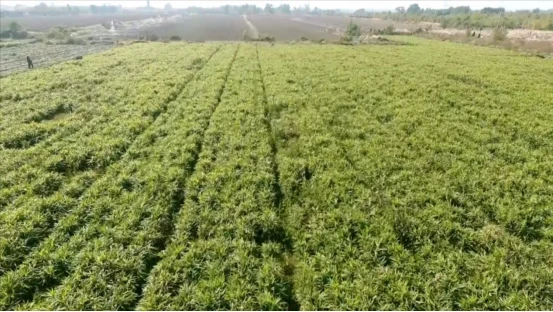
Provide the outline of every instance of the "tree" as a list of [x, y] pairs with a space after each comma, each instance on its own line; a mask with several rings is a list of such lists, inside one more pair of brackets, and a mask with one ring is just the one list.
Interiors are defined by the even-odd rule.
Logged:
[[356, 16], [366, 16], [366, 12], [365, 9], [359, 9], [355, 11], [354, 11], [353, 15]]
[[265, 13], [270, 14], [274, 14], [274, 9], [272, 4], [267, 3], [265, 6], [264, 11]]
[[9, 23], [8, 27], [11, 33], [15, 33], [19, 31], [22, 28], [17, 22], [13, 21]]
[[420, 12], [421, 10], [421, 9], [417, 3], [413, 4], [412, 4], [408, 7], [407, 12], [408, 13], [412, 14], [416, 14]]
[[35, 6], [35, 9], [40, 13], [44, 15], [46, 15], [46, 14], [48, 10], [48, 6], [43, 2], [42, 1], [39, 5]]
[[532, 13], [537, 14], [539, 14], [541, 12], [539, 8], [537, 8], [533, 10]]
[[348, 26], [346, 33], [349, 37], [359, 37], [361, 34], [361, 30], [359, 25], [355, 24], [350, 20], [350, 24]]
[[291, 9], [289, 4], [283, 4], [278, 7], [277, 6], [277, 11], [282, 14], [289, 14], [291, 13]]
[[495, 14], [504, 13], [505, 11], [505, 9], [500, 7], [501, 8], [496, 8], [486, 7], [481, 10], [481, 13], [488, 14]]
[[173, 8], [171, 4], [170, 3], [166, 3], [164, 7], [165, 10], [168, 11], [172, 10]]
[[398, 6], [400, 7], [396, 7], [395, 10], [396, 11], [399, 13], [403, 13], [405, 12], [405, 8], [402, 6]]

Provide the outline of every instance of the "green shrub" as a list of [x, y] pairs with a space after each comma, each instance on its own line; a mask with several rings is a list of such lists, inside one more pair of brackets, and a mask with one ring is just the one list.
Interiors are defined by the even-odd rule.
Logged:
[[507, 37], [507, 33], [508, 33], [507, 29], [503, 28], [495, 28], [493, 32], [493, 40], [496, 41], [504, 41]]
[[361, 29], [359, 25], [355, 24], [351, 21], [350, 22], [346, 31], [346, 35], [352, 37], [359, 37], [361, 34]]
[[85, 45], [86, 43], [85, 41], [79, 38], [78, 38], [71, 37], [64, 41], [65, 44], [78, 45]]

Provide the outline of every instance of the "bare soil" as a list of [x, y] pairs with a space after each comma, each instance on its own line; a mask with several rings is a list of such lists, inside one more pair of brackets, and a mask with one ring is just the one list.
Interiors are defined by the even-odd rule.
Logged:
[[325, 27], [318, 25], [303, 22], [295, 17], [280, 15], [249, 15], [248, 19], [257, 29], [262, 34], [266, 34], [273, 37], [278, 41], [284, 41], [301, 40], [302, 37], [312, 40], [319, 40], [323, 39], [327, 41], [337, 41], [340, 39], [340, 35], [332, 31], [330, 31]]
[[16, 17], [4, 17], [0, 19], [0, 29], [6, 29], [11, 22], [15, 21], [21, 25], [25, 29], [29, 31], [45, 31], [53, 27], [59, 26], [78, 27], [82, 27], [104, 23], [108, 23], [113, 20], [122, 21], [133, 21], [145, 19], [157, 16], [157, 13], [139, 12], [135, 12], [131, 13], [106, 14], [98, 15], [83, 14], [74, 16], [38, 16]]
[[232, 15], [213, 14], [209, 15], [198, 15], [184, 16], [173, 22], [151, 27], [143, 31], [163, 37], [169, 37], [175, 35], [180, 36], [183, 40], [196, 41], [218, 41], [239, 40], [243, 40], [243, 33], [248, 27], [242, 16], [238, 15]]

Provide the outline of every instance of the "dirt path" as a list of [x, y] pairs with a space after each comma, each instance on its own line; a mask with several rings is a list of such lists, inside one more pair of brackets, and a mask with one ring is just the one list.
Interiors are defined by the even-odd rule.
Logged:
[[248, 20], [247, 15], [244, 14], [243, 16], [244, 20], [248, 26], [248, 33], [250, 37], [254, 39], [258, 39], [259, 37], [259, 33], [256, 27]]

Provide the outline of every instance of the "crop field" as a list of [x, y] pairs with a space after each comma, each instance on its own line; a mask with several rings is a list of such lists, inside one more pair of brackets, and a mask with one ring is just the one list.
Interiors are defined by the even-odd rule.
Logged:
[[328, 29], [317, 24], [297, 21], [298, 18], [280, 15], [249, 15], [248, 18], [251, 23], [256, 27], [260, 34], [267, 34], [274, 37], [278, 41], [282, 41], [301, 40], [302, 37], [312, 40], [319, 40], [323, 39], [327, 41], [339, 41], [341, 36], [326, 30]]
[[553, 62], [502, 50], [405, 37], [412, 45], [342, 45], [237, 43], [142, 43], [114, 48], [85, 58], [0, 79], [0, 310], [223, 310], [298, 310], [394, 310], [553, 310]]
[[368, 31], [371, 29], [384, 29], [391, 25], [397, 29], [406, 29], [410, 31], [413, 31], [420, 27], [439, 27], [439, 23], [438, 25], [430, 23], [423, 24], [406, 22], [402, 22], [372, 18], [363, 18], [343, 16], [302, 16], [294, 18], [298, 21], [306, 24], [315, 25], [322, 27], [338, 28], [343, 29], [347, 29], [348, 24], [352, 22], [360, 26], [362, 31]]
[[98, 15], [86, 14], [82, 14], [74, 16], [36, 16], [14, 17], [3, 17], [0, 21], [0, 29], [8, 29], [9, 24], [14, 21], [21, 25], [25, 29], [31, 31], [44, 31], [50, 28], [58, 26], [81, 27], [104, 23], [113, 20], [122, 21], [132, 21], [154, 17], [158, 14], [146, 12], [135, 12], [131, 13], [105, 14]]
[[112, 48], [112, 45], [49, 45], [42, 43], [22, 43], [12, 46], [0, 48], [0, 76], [4, 76], [9, 74], [28, 70], [26, 59], [27, 55], [31, 56], [35, 67], [44, 67], [80, 56], [102, 51]]
[[214, 41], [243, 40], [243, 33], [247, 26], [241, 15], [206, 14], [204, 15], [194, 15], [181, 17], [174, 23], [170, 23], [148, 29], [148, 33], [156, 34], [161, 37], [168, 37], [174, 35], [180, 36], [183, 40], [194, 41]]

